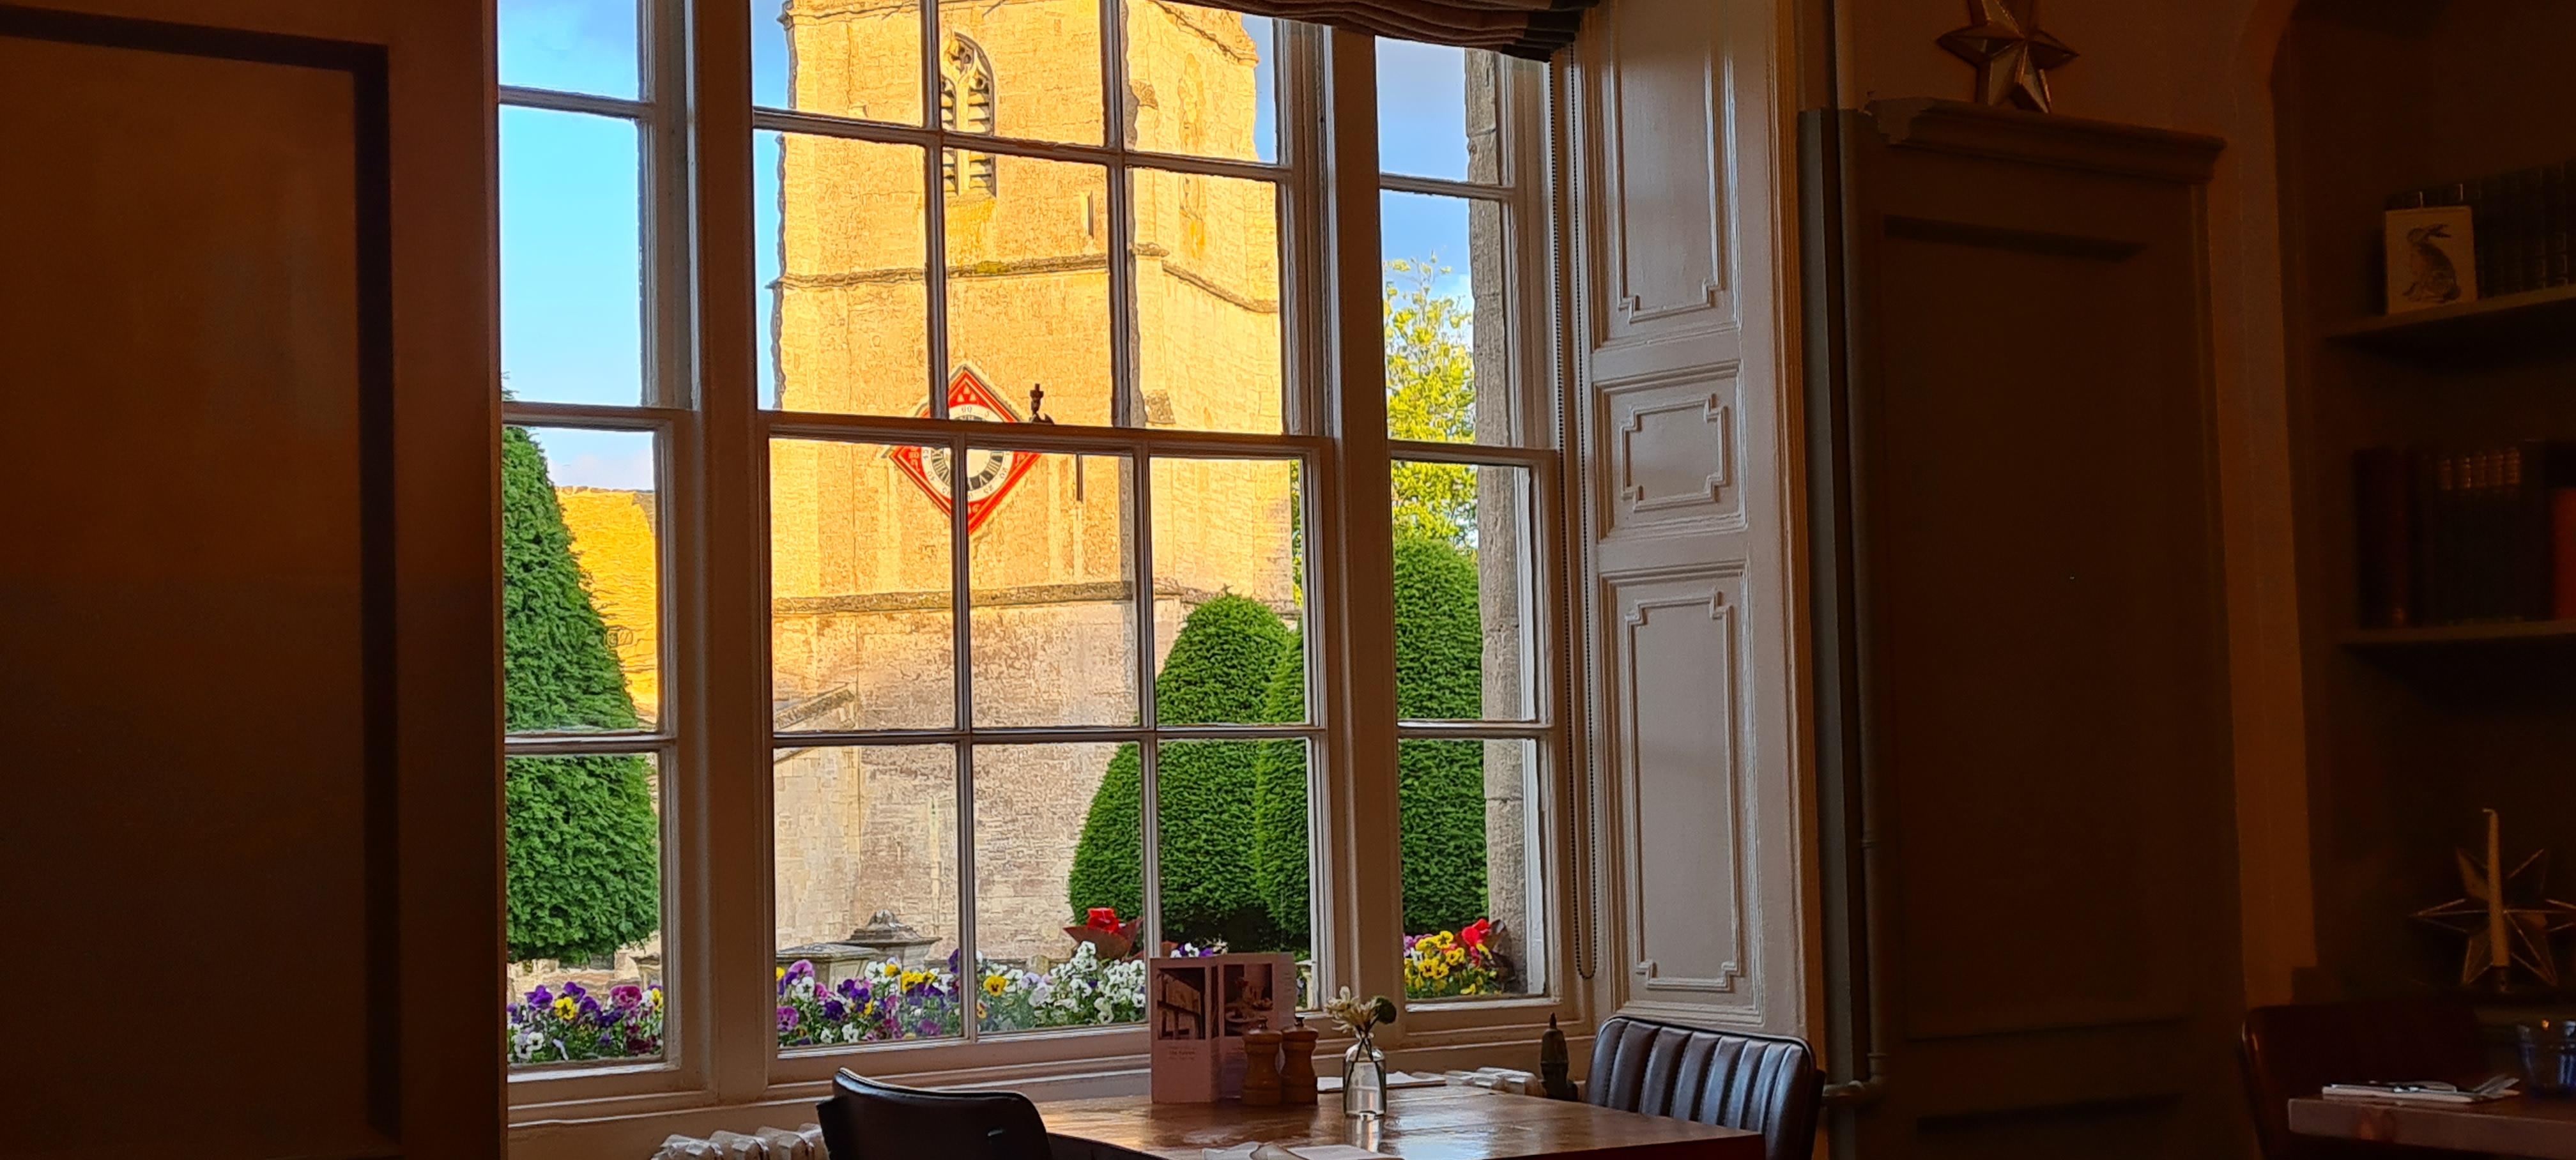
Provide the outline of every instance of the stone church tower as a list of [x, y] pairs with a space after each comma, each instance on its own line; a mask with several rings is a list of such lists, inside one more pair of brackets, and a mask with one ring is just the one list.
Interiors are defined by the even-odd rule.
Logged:
[[[969, 373], [999, 399], [971, 417], [1028, 418], [1032, 386], [1044, 385], [1044, 415], [1061, 423], [1108, 424], [1122, 411], [1147, 427], [1279, 431], [1282, 377], [1276, 192], [1268, 183], [1132, 170], [1135, 227], [1129, 254], [1112, 253], [1108, 171], [1098, 166], [955, 149], [929, 166], [917, 148], [789, 134], [780, 152], [781, 275], [767, 302], [781, 409], [911, 416], [927, 405], [927, 197], [943, 198], [949, 362], [941, 381]], [[946, 452], [784, 440], [771, 447], [774, 704], [780, 729], [936, 728], [953, 722], [953, 642]], [[1135, 470], [1123, 457], [984, 453], [967, 457], [977, 725], [1127, 725], [1135, 722]], [[840, 938], [885, 909], [954, 948], [958, 921], [955, 786], [951, 752], [934, 746], [782, 749], [775, 763], [779, 945]], [[1104, 121], [1097, 0], [985, 0], [942, 4], [936, 120], [963, 133], [1096, 143]], [[1065, 954], [1066, 876], [1087, 807], [1115, 745], [1043, 745], [979, 751], [976, 778], [977, 941], [988, 958]], [[1285, 465], [1174, 459], [1153, 470], [1153, 607], [1158, 655], [1194, 605], [1230, 589], [1293, 615], [1291, 478]], [[1255, 154], [1255, 44], [1233, 14], [1134, 0], [1127, 5], [1131, 81], [1113, 108], [1139, 148], [1250, 160]], [[919, 9], [885, 0], [788, 0], [792, 103], [814, 114], [911, 120], [921, 106]], [[1136, 304], [1133, 334], [1112, 327], [1112, 262], [1127, 262]], [[1112, 343], [1131, 344], [1140, 389], [1123, 407], [1113, 398]]]

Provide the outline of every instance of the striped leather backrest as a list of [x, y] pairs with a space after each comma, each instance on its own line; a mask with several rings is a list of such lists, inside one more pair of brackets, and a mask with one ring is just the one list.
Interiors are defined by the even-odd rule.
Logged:
[[1762, 1132], [1769, 1160], [1790, 1160], [1811, 1152], [1822, 1078], [1808, 1044], [1795, 1039], [1709, 1030], [1619, 1016], [1603, 1024], [1596, 1039], [1587, 1090], [1589, 1101], [1596, 1105]]

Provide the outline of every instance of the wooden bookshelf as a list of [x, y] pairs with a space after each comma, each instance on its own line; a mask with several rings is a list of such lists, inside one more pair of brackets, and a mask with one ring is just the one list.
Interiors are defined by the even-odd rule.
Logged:
[[2370, 318], [2338, 327], [2325, 335], [2330, 341], [2394, 355], [2420, 358], [2473, 354], [2485, 359], [2517, 356], [2543, 348], [2576, 348], [2576, 284], [2393, 315]]
[[2497, 622], [2415, 628], [2358, 630], [2343, 638], [2344, 647], [2362, 651], [2380, 651], [2508, 645], [2576, 645], [2576, 619], [2520, 622]]
[[[2304, 984], [2320, 998], [2416, 995], [2456, 978], [2459, 945], [2427, 938], [2404, 917], [2456, 883], [2455, 848], [2484, 840], [2480, 810], [2499, 810], [2512, 854], [2576, 852], [2576, 810], [2568, 807], [2566, 760], [2576, 744], [2576, 620], [2455, 624], [2402, 629], [2360, 629], [2365, 540], [2357, 526], [2356, 452], [2385, 446], [2454, 452], [2576, 437], [2576, 287], [2553, 287], [2381, 318], [2387, 195], [2576, 158], [2576, 119], [2527, 115], [2565, 103], [2565, 45], [2576, 42], [2576, 4], [2530, 0], [2434, 5], [2395, 0], [2299, 5], [2272, 73], [2280, 180], [2293, 502], [2297, 532], [2315, 971]], [[2442, 75], [2441, 85], [2391, 85], [2401, 75]]]

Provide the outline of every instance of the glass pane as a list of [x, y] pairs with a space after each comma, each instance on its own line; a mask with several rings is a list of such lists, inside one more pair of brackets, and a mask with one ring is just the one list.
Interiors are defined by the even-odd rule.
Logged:
[[1380, 39], [1376, 47], [1381, 168], [1385, 173], [1463, 181], [1494, 182], [1500, 180], [1498, 74], [1511, 64], [1489, 51]]
[[770, 445], [772, 585], [771, 691], [775, 729], [816, 731], [952, 727], [955, 722], [952, 568], [945, 488], [931, 483], [926, 465], [944, 460], [944, 450], [780, 438]]
[[1000, 1032], [1140, 1022], [1144, 1000], [1140, 937], [1139, 771], [1134, 745], [1092, 743], [977, 747], [974, 752], [975, 911], [983, 1030]]
[[621, 119], [504, 106], [499, 113], [499, 204], [502, 377], [506, 396], [527, 401], [630, 405], [645, 401], [643, 346], [643, 271], [637, 126]]
[[1526, 740], [1407, 740], [1399, 741], [1400, 812], [1405, 942], [1403, 966], [1407, 996], [1416, 999], [1541, 992], [1543, 955], [1525, 950], [1540, 933], [1543, 908], [1538, 869], [1544, 847], [1538, 827], [1537, 746]]
[[[1096, 725], [1130, 726], [1138, 720], [1132, 463], [1125, 457], [976, 449], [968, 454], [974, 722], [977, 727]], [[930, 465], [930, 475], [946, 486], [945, 455]]]
[[504, 725], [512, 733], [621, 731], [653, 728], [659, 716], [657, 458], [652, 434], [636, 432], [506, 427], [501, 438]]
[[960, 1035], [963, 997], [956, 976], [960, 911], [956, 750], [948, 746], [780, 748], [773, 754], [775, 969], [778, 1044], [782, 1049]]
[[[1060, 423], [1102, 425], [1112, 422], [1107, 174], [1101, 166], [960, 151], [945, 160], [948, 335], [952, 375], [972, 371], [1004, 404], [1000, 411], [1008, 420], [1037, 413]], [[1032, 390], [1044, 389], [1042, 403], [1032, 401]]]
[[656, 759], [648, 753], [557, 757], [510, 757], [505, 763], [507, 955], [504, 1052], [512, 1065], [654, 1057], [660, 1054], [664, 1012], [661, 923], [660, 784]]
[[754, 167], [757, 294], [765, 340], [758, 348], [759, 399], [781, 410], [911, 416], [929, 414], [924, 156], [921, 148], [802, 134], [756, 133]]
[[1406, 720], [1528, 720], [1533, 718], [1529, 675], [1529, 641], [1535, 622], [1529, 603], [1529, 485], [1526, 468], [1475, 466], [1398, 460], [1392, 465], [1395, 531], [1394, 566], [1399, 715]]
[[1160, 723], [1176, 725], [1303, 722], [1301, 475], [1297, 460], [1168, 459], [1153, 461], [1153, 564], [1157, 650], [1156, 715]]
[[1158, 855], [1163, 940], [1206, 952], [1292, 952], [1302, 961], [1309, 958], [1313, 925], [1308, 830], [1308, 761], [1304, 739], [1233, 741], [1169, 741], [1160, 743], [1157, 770]]
[[922, 22], [918, 0], [875, 0], [863, 5], [830, 0], [750, 0], [754, 102], [759, 105], [820, 115], [922, 125]]
[[499, 0], [496, 13], [499, 83], [626, 98], [639, 97], [639, 0]]
[[1389, 192], [1381, 197], [1385, 273], [1383, 287], [1389, 434], [1399, 440], [1510, 445], [1524, 443], [1510, 385], [1509, 329], [1504, 287], [1507, 265], [1502, 206], [1484, 200]]
[[1276, 25], [1271, 18], [1157, 0], [1125, 0], [1129, 88], [1126, 121], [1129, 146], [1141, 150], [1242, 160], [1276, 162]]
[[1066, 143], [1103, 144], [1104, 118], [1100, 6], [1092, 0], [1054, 0], [1013, 4], [944, 0], [938, 5], [941, 28], [937, 81], [939, 126], [962, 132]]
[[1283, 382], [1278, 190], [1270, 182], [1149, 170], [1133, 171], [1137, 371], [1143, 404], [1132, 420], [1156, 427], [1275, 434], [1283, 431]]

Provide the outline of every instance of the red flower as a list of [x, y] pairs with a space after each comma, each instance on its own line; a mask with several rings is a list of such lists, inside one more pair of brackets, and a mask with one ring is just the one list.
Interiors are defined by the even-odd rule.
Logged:
[[1492, 925], [1489, 919], [1481, 918], [1460, 928], [1458, 932], [1458, 941], [1471, 950], [1481, 949], [1489, 937]]
[[1088, 909], [1085, 927], [1089, 929], [1111, 933], [1123, 933], [1133, 924], [1121, 924], [1116, 911], [1113, 907], [1094, 907]]

